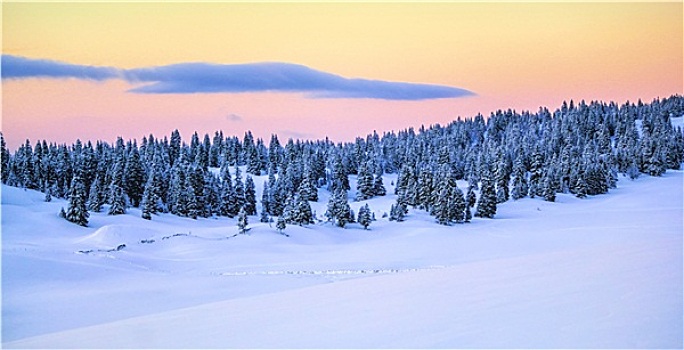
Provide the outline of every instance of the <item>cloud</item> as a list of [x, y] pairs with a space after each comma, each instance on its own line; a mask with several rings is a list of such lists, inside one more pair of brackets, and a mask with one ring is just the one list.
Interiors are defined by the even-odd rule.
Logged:
[[2, 72], [2, 79], [43, 78], [70, 78], [101, 81], [104, 80], [116, 78], [120, 76], [120, 70], [110, 67], [101, 67], [78, 65], [49, 60], [35, 59], [30, 59], [18, 56], [8, 55], [2, 55], [2, 60], [1, 64]]
[[204, 93], [227, 92], [237, 93], [242, 92], [300, 92], [314, 98], [364, 98], [394, 100], [416, 100], [460, 97], [474, 95], [469, 91], [458, 88], [440, 85], [393, 82], [374, 80], [345, 78], [337, 75], [316, 70], [300, 65], [285, 63], [260, 63], [225, 65], [201, 63], [186, 63], [157, 67], [126, 70], [126, 79], [132, 82], [151, 83], [131, 90], [140, 93]]
[[312, 69], [302, 65], [275, 62], [265, 63], [233, 64], [187, 63], [124, 70], [114, 68], [73, 65], [54, 61], [30, 59], [16, 56], [3, 55], [3, 78], [28, 78], [32, 77], [73, 78], [100, 80], [117, 78], [140, 85], [128, 91], [136, 93], [164, 94], [270, 92], [286, 92], [303, 93], [312, 98], [362, 98], [392, 100], [417, 100], [464, 97], [475, 94], [464, 89], [442, 85], [384, 81], [364, 79], [352, 79], [333, 74]]
[[301, 132], [292, 130], [282, 130], [277, 134], [285, 136], [290, 138], [303, 140], [308, 139], [313, 139], [315, 135], [308, 133]]
[[239, 122], [243, 121], [243, 118], [239, 115], [232, 113], [228, 115], [227, 114], [226, 118], [228, 121], [235, 122]]

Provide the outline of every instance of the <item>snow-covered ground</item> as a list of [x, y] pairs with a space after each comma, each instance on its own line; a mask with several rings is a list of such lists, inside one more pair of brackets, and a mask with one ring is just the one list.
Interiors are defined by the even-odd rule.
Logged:
[[[668, 172], [661, 178], [642, 177], [634, 181], [623, 178], [609, 194], [580, 200], [568, 195], [559, 195], [555, 204], [529, 198], [500, 205], [495, 220], [474, 219], [472, 223], [446, 227], [437, 225], [426, 213], [412, 210], [403, 224], [381, 218], [394, 200], [394, 195], [367, 200], [377, 219], [367, 232], [355, 223], [342, 230], [325, 223], [285, 229], [288, 238], [250, 216], [250, 235], [238, 236], [234, 218], [190, 220], [169, 215], [154, 216], [152, 221], [141, 220], [139, 210], [129, 209], [126, 215], [91, 214], [89, 228], [78, 227], [58, 217], [59, 208], [67, 204], [59, 199], [46, 204], [41, 193], [2, 186], [2, 347], [11, 348], [105, 347], [280, 348], [373, 348], [377, 347], [450, 348], [581, 348], [682, 348], [682, 299], [683, 171]], [[327, 191], [321, 189], [319, 203], [311, 203], [320, 218], [325, 211]], [[256, 178], [258, 199], [264, 177]], [[392, 175], [384, 181], [392, 194]], [[350, 202], [355, 213], [363, 203]]]

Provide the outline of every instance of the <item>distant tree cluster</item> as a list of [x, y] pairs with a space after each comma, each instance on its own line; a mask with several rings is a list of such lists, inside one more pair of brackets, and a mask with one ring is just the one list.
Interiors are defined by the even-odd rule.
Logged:
[[[129, 207], [141, 208], [142, 218], [150, 220], [157, 213], [168, 213], [191, 218], [218, 216], [237, 217], [246, 225], [248, 216], [260, 215], [260, 222], [272, 222], [275, 216], [280, 232], [289, 224], [308, 225], [316, 219], [309, 202], [317, 202], [320, 188], [331, 192], [325, 217], [338, 227], [357, 221], [367, 229], [372, 213], [366, 205], [355, 216], [348, 203], [349, 175], [357, 175], [356, 201], [387, 195], [382, 174], [396, 173], [396, 202], [390, 210], [389, 220], [403, 221], [411, 208], [428, 211], [442, 225], [469, 222], [473, 217], [490, 218], [495, 216], [498, 204], [527, 197], [554, 201], [557, 193], [571, 193], [580, 198], [605, 193], [616, 185], [619, 173], [635, 178], [641, 175], [660, 176], [668, 169], [679, 169], [684, 157], [684, 135], [681, 129], [672, 127], [671, 118], [684, 115], [684, 97], [673, 96], [650, 103], [623, 104], [595, 102], [565, 103], [552, 113], [544, 107], [535, 112], [496, 111], [486, 119], [481, 115], [440, 126], [384, 133], [381, 137], [375, 133], [348, 143], [334, 143], [328, 140], [304, 141], [290, 139], [283, 147], [276, 135], [272, 135], [268, 144], [246, 132], [242, 140], [216, 132], [214, 136], [193, 134], [189, 143], [184, 142], [176, 129], [168, 138], [143, 137], [139, 146], [136, 140], [126, 142], [119, 137], [113, 145], [102, 141], [81, 143], [80, 139], [70, 146], [39, 141], [32, 145], [28, 140], [13, 153], [8, 150], [0, 132], [1, 180], [4, 184], [43, 191], [48, 202], [53, 197], [68, 199], [68, 208], [60, 214], [71, 222], [86, 226], [90, 212], [100, 212], [105, 208], [110, 215], [124, 214]], [[253, 176], [267, 175], [258, 211]], [[465, 193], [456, 183], [463, 179], [468, 185]], [[243, 180], [241, 166], [247, 173]]]

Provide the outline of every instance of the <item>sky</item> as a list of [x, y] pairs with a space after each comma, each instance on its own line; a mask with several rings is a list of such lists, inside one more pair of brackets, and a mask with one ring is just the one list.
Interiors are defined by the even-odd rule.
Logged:
[[2, 2], [2, 132], [11, 149], [28, 139], [72, 144], [76, 139], [114, 141], [117, 136], [137, 140], [146, 135], [167, 136], [176, 128], [187, 141], [193, 132], [213, 134], [216, 130], [240, 137], [248, 130], [267, 141], [274, 132], [281, 138], [318, 139], [328, 137], [334, 141], [351, 141], [358, 136], [451, 121], [504, 109], [536, 111], [541, 105], [555, 110], [564, 100], [644, 101], [683, 93], [683, 6], [682, 1], [665, 3], [507, 3], [452, 2], [448, 3], [141, 3], [50, 3]]

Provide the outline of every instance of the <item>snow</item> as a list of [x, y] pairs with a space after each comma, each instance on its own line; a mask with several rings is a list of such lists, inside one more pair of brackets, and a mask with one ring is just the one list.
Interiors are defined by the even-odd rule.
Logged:
[[[668, 171], [661, 179], [643, 176], [633, 182], [623, 177], [608, 195], [580, 199], [560, 194], [555, 204], [530, 198], [503, 203], [494, 220], [475, 218], [472, 223], [446, 227], [437, 225], [427, 213], [412, 209], [404, 223], [390, 222], [381, 216], [395, 200], [393, 195], [350, 204], [355, 212], [367, 202], [377, 218], [366, 232], [357, 223], [340, 230], [323, 221], [306, 227], [287, 226], [288, 238], [250, 216], [250, 235], [237, 235], [236, 219], [220, 218], [194, 220], [161, 214], [146, 222], [135, 208], [120, 216], [92, 213], [89, 228], [80, 227], [57, 217], [65, 201], [56, 199], [46, 204], [41, 193], [2, 186], [2, 346], [9, 348], [133, 348], [150, 347], [173, 348], [356, 348], [397, 347], [428, 348], [581, 348], [682, 348], [682, 296], [683, 171]], [[329, 193], [321, 189], [313, 208], [322, 219]], [[258, 199], [266, 177], [255, 177]], [[394, 175], [383, 179], [390, 195]]]

